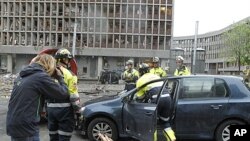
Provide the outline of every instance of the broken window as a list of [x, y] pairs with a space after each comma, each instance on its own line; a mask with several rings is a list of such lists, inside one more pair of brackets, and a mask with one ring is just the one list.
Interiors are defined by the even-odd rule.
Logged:
[[82, 69], [84, 75], [85, 74], [87, 73], [87, 67], [83, 67], [83, 71]]
[[58, 34], [57, 43], [58, 46], [62, 46], [62, 35], [60, 34]]
[[58, 15], [61, 16], [63, 15], [63, 5], [60, 3], [58, 6]]

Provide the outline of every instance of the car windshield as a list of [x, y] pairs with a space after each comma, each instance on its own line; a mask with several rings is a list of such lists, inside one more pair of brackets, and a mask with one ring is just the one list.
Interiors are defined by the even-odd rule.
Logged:
[[123, 97], [127, 95], [127, 90], [124, 90], [118, 93], [119, 98], [120, 97]]

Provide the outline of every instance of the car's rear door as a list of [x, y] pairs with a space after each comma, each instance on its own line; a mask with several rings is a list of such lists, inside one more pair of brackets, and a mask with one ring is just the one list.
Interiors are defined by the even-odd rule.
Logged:
[[[177, 136], [181, 136], [185, 138], [191, 138], [199, 136], [199, 137], [210, 138], [213, 136], [214, 130], [218, 123], [223, 119], [227, 112], [228, 100], [228, 90], [226, 85], [224, 81], [220, 79], [217, 79], [205, 77], [204, 78], [200, 77], [195, 77], [191, 78], [183, 78], [181, 82], [181, 86], [178, 92], [179, 96], [177, 105], [176, 109], [176, 113], [174, 121], [174, 125]], [[218, 88], [219, 83], [222, 87]]]

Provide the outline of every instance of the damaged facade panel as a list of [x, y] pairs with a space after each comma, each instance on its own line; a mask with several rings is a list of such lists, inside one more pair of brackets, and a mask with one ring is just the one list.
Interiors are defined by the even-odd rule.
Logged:
[[0, 7], [1, 15], [0, 21], [1, 27], [1, 45], [38, 46], [67, 47], [71, 47], [73, 43], [73, 37], [74, 25], [77, 24], [77, 31], [76, 46], [79, 47], [104, 48], [126, 48], [139, 49], [162, 50], [166, 50], [170, 49], [172, 33], [172, 0], [137, 0], [139, 1], [130, 0], [125, 2], [105, 1], [101, 0], [79, 1], [27, 1], [13, 0], [11, 1], [3, 0]]

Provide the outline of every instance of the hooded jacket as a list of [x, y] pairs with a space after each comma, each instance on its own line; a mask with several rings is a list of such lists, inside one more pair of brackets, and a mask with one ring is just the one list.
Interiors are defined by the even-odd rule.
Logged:
[[64, 99], [69, 99], [68, 89], [62, 77], [59, 77], [57, 82], [47, 74], [44, 70], [39, 64], [33, 63], [22, 70], [16, 80], [15, 80], [8, 107], [7, 118], [6, 122], [7, 130], [7, 134], [13, 137], [24, 137], [33, 136], [39, 128], [38, 124], [40, 120], [40, 113], [41, 107], [42, 97], [48, 98], [59, 99], [63, 100]]

